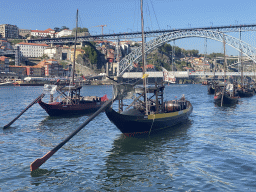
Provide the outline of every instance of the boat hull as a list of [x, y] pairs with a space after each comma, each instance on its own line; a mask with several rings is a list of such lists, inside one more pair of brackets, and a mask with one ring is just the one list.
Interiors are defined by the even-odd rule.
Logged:
[[208, 94], [214, 94], [215, 92], [215, 88], [214, 88], [210, 85], [208, 88]]
[[222, 101], [222, 105], [233, 105], [237, 103], [238, 103], [238, 97], [230, 97], [225, 94], [223, 96], [223, 100], [222, 98], [222, 94], [217, 95], [219, 96], [214, 96], [214, 100], [215, 104], [221, 105], [221, 99]]
[[245, 90], [247, 91], [239, 90], [238, 89], [238, 93], [239, 97], [251, 97], [255, 94], [254, 93], [253, 91], [249, 91]]
[[45, 103], [41, 100], [38, 101], [38, 102], [41, 107], [50, 115], [48, 116], [68, 116], [84, 114], [89, 114], [94, 112], [98, 110], [105, 102], [105, 101], [94, 102], [78, 103], [80, 104], [65, 105], [59, 102], [47, 103]]
[[105, 112], [110, 121], [116, 125], [117, 127], [124, 135], [129, 136], [148, 135], [154, 132], [156, 132], [164, 129], [173, 127], [173, 126], [184, 122], [187, 120], [193, 109], [192, 105], [190, 104], [187, 109], [180, 111], [173, 112], [153, 115], [144, 116], [142, 115], [138, 116], [134, 115], [124, 115], [119, 113], [115, 111], [111, 108], [107, 108]]

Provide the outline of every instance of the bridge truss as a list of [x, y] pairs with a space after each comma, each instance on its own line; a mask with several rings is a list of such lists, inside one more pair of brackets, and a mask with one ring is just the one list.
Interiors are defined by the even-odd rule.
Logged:
[[[165, 34], [161, 35], [156, 38], [149, 41], [145, 44], [145, 53], [148, 53], [152, 51], [158, 47], [170, 41], [185, 38], [197, 37], [202, 38], [208, 38], [216, 41], [223, 42], [225, 41], [226, 44], [241, 52], [249, 58], [254, 62], [256, 62], [256, 49], [252, 46], [238, 39], [228, 35], [222, 32], [220, 32], [212, 30], [192, 30], [188, 29], [188, 30], [175, 31]], [[123, 75], [124, 72], [133, 68], [133, 64], [137, 62], [141, 59], [142, 48], [141, 46], [134, 50], [119, 62], [119, 76]]]
[[[237, 32], [256, 31], [256, 24], [251, 24], [249, 25], [240, 25], [220, 26], [216, 26], [197, 28], [185, 28], [177, 29], [161, 30], [145, 31], [145, 37], [148, 38], [156, 37], [173, 32], [178, 31], [190, 31], [205, 30], [209, 30], [213, 31], [226, 33], [233, 32]], [[107, 40], [128, 39], [136, 39], [141, 38], [142, 35], [141, 32], [125, 32], [121, 33], [117, 33], [100, 35], [93, 35], [77, 37], [77, 42], [91, 41], [102, 40]], [[61, 38], [54, 38], [36, 39], [32, 39], [27, 41], [30, 43], [34, 43], [43, 42], [47, 44], [59, 44], [72, 43], [75, 41], [75, 37], [63, 37]]]

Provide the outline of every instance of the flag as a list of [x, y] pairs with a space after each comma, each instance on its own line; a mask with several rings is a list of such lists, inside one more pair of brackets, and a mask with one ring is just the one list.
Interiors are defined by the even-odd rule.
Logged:
[[148, 77], [149, 75], [148, 74], [144, 74], [142, 78], [143, 79]]

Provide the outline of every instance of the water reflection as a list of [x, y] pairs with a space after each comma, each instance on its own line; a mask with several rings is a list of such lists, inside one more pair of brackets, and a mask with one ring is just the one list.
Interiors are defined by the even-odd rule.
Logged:
[[[108, 190], [114, 187], [118, 190], [133, 190], [136, 185], [136, 190], [139, 190], [147, 186], [148, 187], [152, 186], [156, 187], [160, 178], [167, 185], [163, 186], [158, 186], [159, 189], [168, 189], [172, 187], [170, 182], [172, 179], [172, 175], [170, 172], [169, 162], [175, 163], [175, 158], [181, 154], [181, 153], [188, 152], [188, 147], [190, 138], [188, 134], [188, 131], [191, 126], [191, 120], [186, 123], [181, 125], [177, 125], [173, 130], [166, 130], [150, 136], [141, 138], [126, 137], [122, 135], [114, 141], [113, 147], [109, 152], [106, 162], [106, 170], [101, 171], [97, 179], [103, 181], [102, 186], [102, 190]], [[157, 178], [156, 180], [147, 177], [150, 175]], [[163, 170], [160, 173], [159, 170]]]

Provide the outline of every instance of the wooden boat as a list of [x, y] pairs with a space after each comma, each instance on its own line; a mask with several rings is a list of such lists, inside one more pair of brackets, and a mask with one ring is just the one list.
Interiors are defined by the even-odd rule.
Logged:
[[237, 103], [238, 103], [239, 96], [237, 95], [236, 90], [234, 84], [218, 84], [220, 85], [216, 85], [216, 89], [214, 97], [214, 100], [215, 104], [222, 106], [233, 105]]
[[[92, 113], [96, 111], [108, 100], [107, 95], [102, 96], [104, 97], [90, 96], [84, 97], [80, 95], [80, 90], [83, 86], [78, 86], [74, 85], [76, 86], [65, 86], [57, 87], [58, 96], [53, 100], [52, 96], [51, 98], [51, 102], [47, 103], [43, 102], [41, 99], [38, 101], [39, 105], [51, 116], [66, 116], [82, 114], [88, 114]], [[56, 101], [60, 96], [64, 96], [60, 99], [62, 101]]]
[[214, 94], [215, 92], [215, 88], [216, 82], [211, 82], [208, 86], [208, 94]]
[[225, 52], [226, 51], [225, 46], [225, 36], [223, 37], [224, 55], [224, 82], [217, 85], [215, 85], [215, 91], [214, 100], [215, 104], [222, 106], [226, 106], [233, 105], [237, 103], [239, 98], [237, 94], [236, 88], [236, 84], [226, 83], [226, 70], [227, 62]]
[[255, 93], [256, 92], [252, 89], [244, 85], [245, 86], [240, 87], [237, 91], [239, 96], [242, 97], [252, 97]]
[[[47, 85], [46, 83], [45, 87], [44, 87], [46, 91], [51, 92], [50, 95], [50, 102], [48, 103], [43, 102], [41, 99], [38, 102], [41, 107], [51, 116], [67, 116], [81, 114], [87, 114], [92, 113], [98, 110], [108, 99], [106, 95], [102, 97], [95, 96], [85, 97], [81, 96], [80, 93], [82, 86], [74, 84], [75, 62], [75, 58], [77, 34], [77, 23], [76, 25], [76, 29], [74, 55], [73, 63], [72, 68], [72, 77], [69, 86], [53, 85]], [[54, 98], [53, 96], [56, 91], [58, 93], [56, 97]], [[77, 11], [77, 20], [78, 18], [78, 9]]]
[[[168, 128], [173, 128], [173, 126], [186, 121], [191, 113], [193, 108], [190, 102], [185, 99], [185, 96], [178, 100], [173, 100], [164, 102], [164, 87], [163, 82], [160, 84], [155, 83], [155, 86], [151, 87], [147, 87], [147, 77], [145, 63], [144, 45], [143, 14], [141, 14], [142, 16], [141, 20], [142, 24], [142, 46], [143, 80], [143, 87], [135, 87], [134, 85], [121, 83], [114, 86], [114, 92], [115, 100], [119, 100], [118, 111], [116, 111], [111, 107], [106, 108], [105, 112], [110, 121], [115, 124], [118, 129], [126, 136], [132, 136], [149, 135], [154, 132], [162, 130]], [[128, 105], [125, 105], [123, 100], [133, 98], [130, 96], [135, 96], [132, 102]], [[142, 0], [141, 1], [141, 12], [142, 10]], [[125, 110], [124, 106], [127, 106]]]
[[202, 81], [202, 85], [209, 85], [209, 81]]
[[[134, 101], [132, 108], [122, 111], [122, 105], [119, 108], [120, 112], [116, 112], [112, 107], [107, 108], [105, 112], [110, 121], [116, 125], [117, 127], [124, 135], [129, 136], [149, 135], [154, 132], [162, 130], [167, 128], [171, 128], [175, 125], [185, 122], [187, 120], [193, 109], [193, 108], [190, 102], [186, 100], [184, 96], [178, 100], [174, 100], [163, 102], [163, 97], [164, 85], [156, 85], [155, 87], [147, 88], [149, 94], [154, 94], [150, 97], [148, 97], [149, 101], [146, 106], [144, 101], [138, 99], [144, 94], [144, 88], [135, 88], [135, 92], [137, 92], [138, 96]], [[153, 100], [153, 96], [157, 97]], [[147, 105], [148, 110], [145, 109]], [[122, 100], [118, 103], [122, 103]]]

